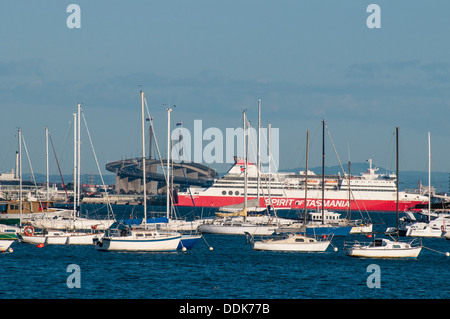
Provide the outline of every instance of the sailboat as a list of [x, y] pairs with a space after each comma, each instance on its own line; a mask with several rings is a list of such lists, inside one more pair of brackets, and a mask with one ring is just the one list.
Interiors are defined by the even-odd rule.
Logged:
[[323, 240], [309, 236], [304, 235], [297, 233], [283, 233], [273, 237], [264, 239], [257, 241], [252, 240], [253, 249], [256, 250], [282, 251], [309, 252], [323, 252], [327, 249], [331, 242], [330, 236], [323, 239]]
[[197, 242], [202, 238], [201, 234], [196, 233], [199, 226], [201, 222], [195, 221], [190, 221], [174, 219], [172, 217], [172, 207], [173, 183], [171, 183], [170, 175], [171, 168], [170, 163], [171, 155], [170, 114], [172, 110], [169, 106], [167, 110], [168, 113], [167, 136], [167, 161], [166, 188], [167, 192], [166, 201], [166, 213], [167, 223], [162, 224], [164, 230], [170, 231], [174, 231], [181, 232], [182, 236], [179, 244], [177, 248], [183, 250], [192, 249]]
[[[305, 216], [306, 234], [311, 235], [324, 235], [347, 236], [353, 228], [346, 223], [342, 223], [339, 213], [329, 211], [324, 209], [325, 175], [324, 171], [325, 163], [325, 122], [323, 119], [322, 124], [322, 197], [320, 211], [308, 213], [306, 208], [304, 212]], [[307, 188], [307, 184], [306, 182], [305, 188]]]
[[[80, 135], [80, 127], [81, 105], [78, 103], [78, 115], [73, 113], [74, 125], [74, 194], [73, 209], [70, 216], [65, 216], [68, 214], [54, 215], [51, 219], [44, 214], [40, 218], [36, 218], [29, 221], [20, 237], [21, 242], [33, 244], [55, 244], [59, 245], [64, 244], [91, 245], [105, 234], [99, 230], [104, 230], [110, 227], [114, 221], [109, 219], [101, 220], [84, 218], [78, 217], [78, 209], [80, 202]], [[48, 130], [46, 127], [46, 135], [48, 138]], [[48, 171], [48, 155], [47, 157], [47, 173]], [[35, 232], [35, 228], [43, 230]]]
[[[198, 233], [198, 229], [200, 222], [196, 220], [191, 221], [173, 218], [173, 181], [170, 174], [171, 168], [171, 156], [170, 121], [170, 114], [172, 110], [169, 106], [168, 109], [168, 130], [167, 151], [168, 155], [166, 164], [167, 172], [165, 175], [166, 179], [166, 187], [167, 191], [166, 202], [166, 217], [147, 218], [147, 223], [154, 224], [157, 229], [168, 231], [173, 231], [181, 233], [182, 237], [178, 248], [182, 250], [192, 249], [195, 245], [202, 237], [202, 235]], [[141, 220], [134, 220], [129, 219], [121, 221], [130, 225], [137, 225], [141, 223]], [[152, 117], [149, 116], [151, 128], [153, 133], [153, 124]], [[152, 134], [155, 139], [156, 142], [156, 136]], [[145, 106], [146, 105], [146, 101], [144, 97]]]
[[248, 138], [246, 132], [247, 124], [248, 126], [245, 109], [243, 112], [243, 141], [244, 157], [243, 161], [244, 185], [244, 200], [242, 209], [238, 209], [232, 212], [227, 213], [223, 212], [217, 212], [215, 219], [203, 219], [203, 223], [198, 227], [202, 233], [224, 234], [233, 235], [243, 235], [247, 234], [256, 235], [272, 235], [278, 228], [277, 223], [272, 222], [272, 218], [269, 216], [248, 216], [249, 209], [247, 197], [248, 161], [247, 157], [248, 151]]
[[397, 228], [395, 240], [385, 239], [375, 239], [369, 243], [358, 243], [360, 242], [346, 243], [344, 247], [345, 254], [352, 257], [379, 258], [416, 258], [420, 254], [422, 247], [415, 240], [408, 242], [399, 242], [399, 222], [398, 195], [399, 181], [398, 158], [398, 126], [396, 129], [396, 168], [397, 182], [396, 180], [397, 188], [397, 205], [396, 209], [397, 217]]
[[450, 214], [447, 209], [446, 212], [432, 212], [431, 209], [431, 151], [430, 132], [428, 132], [428, 195], [430, 199], [428, 202], [428, 209], [425, 213], [423, 210], [421, 214], [426, 216], [426, 220], [420, 220], [409, 223], [404, 226], [404, 231], [406, 236], [415, 237], [440, 237], [446, 232], [450, 231]]
[[88, 245], [92, 245], [94, 241], [102, 237], [104, 233], [93, 230], [88, 232], [82, 231], [67, 231], [61, 230], [43, 229], [39, 231], [35, 231], [32, 226], [26, 226], [23, 233], [19, 234], [21, 242], [25, 243], [38, 245], [39, 244], [64, 245], [67, 244]]
[[[351, 185], [351, 176], [350, 171], [351, 163], [349, 159], [348, 166], [348, 182], [349, 200], [347, 222], [350, 225], [352, 225], [352, 230], [351, 228], [350, 234], [364, 234], [371, 233], [373, 230], [373, 224], [370, 220], [370, 216], [369, 215], [369, 220], [363, 220], [365, 219], [357, 220], [352, 220], [351, 217], [351, 200], [352, 196]], [[372, 166], [371, 159], [369, 161], [369, 171], [373, 170], [372, 169]], [[356, 199], [355, 198], [355, 202], [359, 210], [359, 206]]]
[[[22, 171], [22, 145], [25, 141], [22, 135], [22, 131], [19, 127], [18, 132], [18, 150], [16, 153], [17, 177], [19, 184], [18, 195], [8, 200], [0, 201], [0, 224], [13, 225], [20, 225], [31, 222], [34, 220], [45, 218], [53, 218], [57, 216], [68, 216], [71, 214], [70, 210], [64, 209], [59, 209], [55, 207], [54, 202], [48, 199], [44, 200], [37, 199], [29, 192], [25, 195], [23, 194]], [[33, 172], [32, 175], [34, 177]]]
[[146, 190], [145, 141], [144, 124], [145, 120], [144, 111], [144, 93], [140, 91], [141, 99], [142, 133], [142, 152], [143, 194], [144, 217], [141, 224], [135, 228], [131, 228], [119, 225], [115, 228], [110, 228], [102, 239], [95, 241], [95, 248], [100, 251], [143, 251], [158, 252], [177, 251], [181, 238], [181, 234], [177, 232], [162, 231], [157, 230], [155, 226], [147, 223], [147, 209]]

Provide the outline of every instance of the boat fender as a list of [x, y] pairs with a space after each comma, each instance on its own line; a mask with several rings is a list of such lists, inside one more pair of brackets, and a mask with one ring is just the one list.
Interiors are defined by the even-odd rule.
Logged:
[[26, 226], [24, 230], [24, 234], [27, 236], [31, 236], [34, 235], [34, 228], [31, 226]]
[[444, 232], [445, 232], [445, 227], [443, 224], [441, 227], [441, 231]]

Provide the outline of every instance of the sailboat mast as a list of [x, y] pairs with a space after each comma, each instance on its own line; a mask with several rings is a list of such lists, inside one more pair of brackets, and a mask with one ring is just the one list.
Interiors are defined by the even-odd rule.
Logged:
[[304, 223], [306, 226], [307, 214], [307, 194], [308, 184], [307, 186], [308, 180], [308, 160], [309, 154], [308, 156], [309, 150], [309, 130], [307, 130], [306, 133], [307, 133], [306, 138], [306, 160], [305, 179], [305, 196], [304, 215]]
[[80, 140], [81, 132], [80, 126], [81, 120], [81, 104], [78, 104], [77, 109], [78, 113], [77, 120], [77, 188], [77, 208], [80, 204], [81, 186], [81, 177], [80, 179], [81, 173], [81, 166], [80, 168], [81, 163], [81, 159], [80, 155], [81, 151], [81, 138]]
[[45, 127], [46, 141], [46, 200], [49, 201], [49, 162], [48, 143], [48, 127]]
[[398, 153], [399, 155], [398, 148], [398, 127], [396, 127], [396, 179], [397, 183], [396, 196], [396, 215], [397, 225], [396, 236], [397, 242], [399, 239], [399, 164]]
[[146, 172], [145, 141], [145, 125], [144, 104], [144, 95], [143, 91], [140, 91], [141, 99], [141, 114], [142, 136], [142, 161], [143, 183], [143, 197], [144, 213], [144, 217], [143, 222], [144, 228], [146, 227], [147, 215], [147, 210], [146, 189]]
[[246, 124], [247, 126], [246, 119], [246, 113], [244, 109], [243, 114], [243, 138], [244, 158], [244, 207], [246, 210], [247, 206], [247, 148], [246, 129]]
[[258, 103], [258, 123], [257, 150], [257, 195], [258, 205], [259, 207], [260, 195], [260, 171], [261, 167], [260, 160], [260, 143], [261, 137], [260, 139], [261, 115], [261, 101], [259, 98]]
[[170, 142], [171, 138], [170, 133], [170, 113], [172, 110], [169, 105], [167, 109], [168, 115], [167, 122], [168, 120], [167, 129], [167, 172], [166, 177], [167, 175], [166, 186], [167, 193], [166, 200], [166, 214], [167, 218], [169, 218], [170, 212], [170, 165]]
[[324, 200], [325, 180], [324, 175], [325, 155], [325, 122], [323, 119], [322, 124], [322, 148], [322, 203], [321, 207], [322, 213], [322, 224], [324, 224]]
[[73, 181], [73, 215], [72, 217], [74, 218], [76, 214], [77, 200], [77, 114], [73, 113], [74, 133], [74, 156]]
[[[271, 131], [272, 125], [270, 122], [268, 125], [268, 147], [269, 159], [268, 174], [266, 175], [269, 179], [268, 188], [269, 206], [269, 209], [271, 205], [272, 207], [271, 192], [271, 179], [272, 181], [271, 172]], [[267, 181], [267, 177], [266, 177], [266, 181]], [[269, 211], [270, 213], [270, 208]]]
[[431, 151], [430, 136], [430, 132], [428, 132], [428, 193], [429, 197], [428, 206], [428, 222], [430, 222], [431, 208]]
[[268, 125], [268, 135], [269, 153], [269, 164], [268, 168], [269, 178], [271, 175], [271, 162], [272, 158], [271, 153], [271, 131], [272, 125], [270, 122]]
[[351, 187], [350, 182], [351, 171], [350, 173], [351, 163], [349, 159], [348, 166], [348, 191], [349, 199], [348, 204], [349, 202], [348, 213], [348, 219], [351, 220]]
[[22, 204], [23, 199], [22, 198], [22, 163], [21, 138], [22, 140], [21, 134], [21, 130], [19, 127], [18, 132], [18, 142], [19, 160], [18, 158], [19, 166], [19, 173], [18, 171], [19, 179], [19, 224], [21, 227], [22, 223], [22, 213], [23, 209]]

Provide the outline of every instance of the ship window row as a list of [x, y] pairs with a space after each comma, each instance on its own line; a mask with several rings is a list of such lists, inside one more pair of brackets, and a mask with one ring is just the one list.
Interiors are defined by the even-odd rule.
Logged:
[[[353, 185], [350, 189], [356, 190], [376, 188], [385, 189], [395, 189], [395, 186], [389, 185]], [[305, 184], [302, 184], [300, 188], [298, 184], [284, 184], [279, 183], [275, 184], [271, 184], [271, 188], [287, 188], [285, 187], [299, 188], [303, 189]], [[236, 186], [236, 183], [221, 181], [216, 183], [211, 186], [213, 187], [223, 187]], [[319, 184], [315, 185], [308, 185], [308, 188], [319, 188], [322, 186]], [[248, 182], [249, 187], [255, 185], [256, 188], [257, 183]], [[343, 184], [340, 189], [348, 189], [348, 185]], [[332, 187], [337, 188], [337, 185], [326, 185], [326, 187]], [[265, 181], [261, 181], [261, 185], [265, 188]], [[239, 183], [239, 187], [243, 187], [243, 183]]]
[[[226, 190], [222, 191], [222, 195], [227, 195], [227, 194], [231, 196], [231, 195], [240, 196], [238, 195], [244, 196], [245, 194], [238, 191], [234, 191], [234, 194], [231, 190], [227, 192], [228, 191], [224, 191]], [[246, 195], [251, 196], [257, 196], [258, 194], [256, 193], [249, 193]], [[277, 196], [282, 197], [286, 195], [282, 194], [274, 194], [270, 196]], [[260, 194], [262, 196], [268, 196], [265, 194]]]
[[[354, 191], [365, 192], [391, 192], [396, 190], [392, 188], [353, 188], [350, 190]], [[280, 187], [272, 187], [270, 188], [272, 191], [277, 190], [288, 190], [292, 188]], [[218, 188], [222, 188], [224, 187], [219, 185], [215, 185], [211, 187]], [[227, 191], [223, 190], [221, 194], [226, 195]], [[234, 193], [230, 190], [229, 192], [228, 190], [228, 194], [231, 195]], [[340, 189], [343, 191], [347, 191], [349, 189]], [[239, 191], [235, 191], [236, 195], [238, 195]], [[313, 189], [315, 188], [308, 187], [308, 189]], [[266, 189], [265, 187], [261, 187], [262, 189]], [[244, 188], [242, 185], [240, 188]], [[257, 188], [255, 187], [257, 186], [253, 187], [251, 188]]]
[[[233, 195], [233, 191], [230, 190], [229, 192], [228, 190], [228, 195]], [[236, 191], [235, 190], [234, 195], [238, 196], [239, 195], [239, 191]], [[227, 193], [225, 190], [223, 192], [222, 190], [222, 195], [226, 195]]]

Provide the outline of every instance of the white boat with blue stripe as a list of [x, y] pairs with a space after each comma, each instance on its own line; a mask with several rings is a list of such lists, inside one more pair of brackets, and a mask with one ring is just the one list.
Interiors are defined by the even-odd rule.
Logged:
[[155, 224], [147, 224], [146, 183], [145, 150], [144, 121], [145, 123], [144, 108], [144, 94], [141, 90], [140, 94], [141, 98], [141, 113], [142, 135], [142, 154], [143, 176], [142, 181], [143, 191], [144, 217], [141, 224], [135, 227], [129, 227], [122, 225], [112, 228], [107, 231], [102, 239], [95, 241], [95, 246], [98, 251], [140, 251], [161, 252], [176, 251], [180, 243], [182, 236], [179, 232], [175, 232], [158, 230]]
[[96, 242], [95, 245], [96, 249], [100, 251], [146, 251], [163, 252], [176, 251], [181, 239], [181, 234], [174, 232], [163, 232], [153, 229], [143, 227], [134, 229], [128, 228], [119, 229], [119, 228], [108, 230], [104, 237]]

